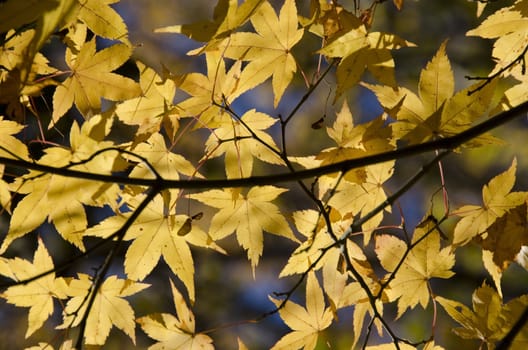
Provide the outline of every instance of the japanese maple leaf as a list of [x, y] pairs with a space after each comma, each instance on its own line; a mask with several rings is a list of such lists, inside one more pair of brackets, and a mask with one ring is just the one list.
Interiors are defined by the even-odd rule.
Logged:
[[226, 113], [224, 108], [220, 106], [226, 102], [229, 103], [233, 102], [244, 90], [238, 89], [238, 82], [240, 78], [241, 65], [240, 61], [232, 65], [230, 69], [226, 71], [225, 62], [219, 52], [214, 51], [205, 53], [207, 69], [207, 75], [195, 72], [177, 76], [174, 79], [178, 88], [191, 96], [177, 104], [178, 114], [182, 117], [198, 117], [197, 127], [217, 127], [221, 116]]
[[[337, 82], [336, 100], [346, 91], [353, 86], [357, 84], [366, 69], [367, 69], [381, 82], [390, 86], [395, 86], [394, 70], [395, 64], [390, 52], [391, 50], [415, 45], [394, 35], [378, 32], [369, 32], [364, 24], [356, 17], [352, 14], [348, 12], [346, 17], [348, 21], [347, 27], [348, 31], [340, 35], [336, 35], [334, 39], [330, 39], [327, 45], [320, 50], [318, 52], [328, 57], [340, 59], [336, 72]], [[328, 11], [326, 20], [332, 19], [332, 22], [341, 22], [345, 11]]]
[[130, 46], [132, 46], [128, 40], [128, 29], [123, 19], [109, 4], [117, 2], [116, 0], [76, 0], [77, 3], [73, 11], [72, 18], [76, 18], [84, 22], [96, 35], [109, 39], [118, 40]]
[[[183, 174], [192, 177], [202, 177], [191, 163], [182, 156], [173, 152], [167, 148], [164, 136], [156, 131], [147, 141], [141, 143], [134, 148], [134, 153], [143, 157], [148, 161], [150, 166], [154, 167], [157, 172], [165, 179], [171, 179], [175, 180], [179, 179], [179, 174]], [[144, 178], [153, 178], [154, 176], [149, 167], [145, 163], [141, 162], [136, 165], [130, 174], [131, 177]], [[131, 160], [137, 161], [137, 158], [131, 157]]]
[[[313, 350], [316, 346], [319, 332], [327, 328], [332, 322], [333, 315], [330, 309], [325, 307], [324, 296], [314, 272], [309, 272], [306, 285], [306, 306], [305, 308], [291, 301], [287, 301], [285, 305], [278, 311], [282, 319], [292, 330], [292, 331], [281, 338], [272, 348], [272, 350], [287, 349], [298, 349]], [[281, 304], [280, 300], [270, 297], [270, 299], [277, 307]]]
[[454, 229], [453, 244], [459, 245], [463, 245], [467, 243], [475, 237], [479, 236], [486, 237], [485, 234], [488, 229], [498, 218], [502, 216], [509, 210], [525, 202], [528, 197], [528, 193], [524, 192], [511, 192], [515, 181], [515, 176], [517, 161], [514, 159], [509, 169], [495, 177], [486, 185], [482, 188], [483, 205], [466, 205], [459, 208], [452, 213], [462, 217]]
[[[150, 286], [149, 284], [135, 282], [130, 280], [120, 279], [114, 275], [106, 278], [102, 285], [97, 291], [96, 297], [87, 317], [86, 328], [84, 334], [86, 344], [93, 345], [100, 345], [104, 344], [109, 334], [112, 327], [115, 326], [127, 334], [135, 344], [135, 321], [134, 311], [125, 297], [133, 295]], [[83, 274], [79, 274], [77, 279], [72, 279], [69, 284], [68, 294], [72, 297], [68, 302], [63, 312], [63, 323], [56, 328], [60, 329], [65, 329], [78, 326], [87, 310], [87, 295], [93, 291], [93, 280], [89, 275]]]
[[[1, 252], [5, 251], [14, 240], [37, 228], [47, 219], [54, 224], [60, 235], [67, 241], [84, 251], [83, 233], [87, 226], [87, 220], [84, 205], [101, 206], [115, 201], [119, 192], [119, 187], [114, 184], [109, 185], [104, 183], [32, 171], [16, 181], [10, 186], [21, 194], [26, 194], [14, 209], [10, 222], [9, 231], [0, 248]], [[99, 150], [113, 146], [113, 142], [94, 139], [90, 134], [100, 115], [83, 124], [82, 128], [78, 127], [77, 122], [73, 124], [70, 133], [70, 140], [71, 150], [63, 147], [50, 147], [45, 150], [45, 154], [39, 161], [43, 164], [59, 167], [86, 159]], [[72, 169], [103, 174], [110, 174], [113, 170], [117, 156], [117, 152], [106, 152], [88, 162], [69, 167]]]
[[[28, 324], [28, 328], [25, 335], [27, 338], [42, 326], [46, 320], [50, 317], [54, 310], [53, 299], [65, 299], [68, 286], [63, 278], [56, 278], [55, 273], [51, 273], [29, 283], [10, 287], [0, 295], [3, 298], [9, 303], [21, 307], [29, 307]], [[53, 262], [42, 240], [39, 237], [37, 248], [32, 262], [20, 258], [8, 259], [4, 260], [4, 265], [2, 269], [2, 274], [19, 281], [33, 277], [41, 273], [54, 268]], [[9, 272], [7, 275], [3, 272]]]
[[[418, 143], [441, 137], [449, 137], [467, 129], [470, 125], [488, 111], [496, 84], [494, 80], [482, 87], [476, 84], [454, 94], [454, 78], [450, 63], [445, 51], [446, 41], [440, 47], [436, 54], [421, 72], [419, 84], [419, 94], [417, 95], [407, 88], [388, 86], [374, 85], [362, 83], [375, 93], [380, 103], [388, 114], [399, 122], [393, 124], [394, 135], [413, 143]], [[476, 145], [495, 140], [488, 136], [482, 136], [473, 140], [469, 145]], [[475, 92], [469, 94], [470, 90]]]
[[502, 216], [498, 218], [488, 227], [486, 237], [484, 238], [478, 236], [475, 240], [482, 246], [482, 259], [485, 267], [492, 277], [498, 292], [502, 297], [501, 280], [503, 271], [508, 267], [510, 263], [516, 259], [523, 246], [528, 245], [527, 206], [525, 202], [523, 204], [508, 211]]
[[[125, 235], [124, 240], [132, 240], [126, 254], [124, 267], [128, 278], [135, 280], [141, 280], [151, 273], [162, 256], [169, 267], [184, 284], [188, 291], [190, 299], [194, 301], [195, 292], [194, 285], [194, 263], [189, 244], [211, 248], [223, 253], [223, 250], [214, 243], [211, 238], [197, 226], [192, 224], [192, 219], [185, 215], [177, 215], [173, 213], [160, 195], [155, 197], [133, 223]], [[119, 230], [130, 215], [130, 212], [109, 217], [98, 224], [86, 230], [85, 235], [107, 237]], [[128, 206], [132, 209], [136, 207], [143, 196], [137, 196], [127, 201]]]
[[[490, 286], [484, 284], [472, 294], [472, 310], [464, 304], [438, 296], [435, 299], [455, 321], [463, 327], [453, 328], [454, 333], [465, 339], [475, 339], [488, 344], [488, 348], [493, 348], [496, 343], [505, 337], [505, 336], [512, 328], [528, 305], [528, 300], [525, 295], [511, 300], [506, 304], [503, 304], [502, 297]], [[513, 349], [521, 349], [526, 347], [527, 332], [525, 327], [524, 327], [513, 340], [511, 347]]]
[[297, 241], [287, 222], [277, 206], [270, 202], [288, 190], [272, 186], [257, 186], [251, 188], [245, 196], [237, 189], [212, 190], [195, 194], [190, 197], [212, 207], [220, 209], [212, 218], [209, 233], [215, 241], [223, 238], [235, 232], [238, 240], [242, 247], [248, 251], [248, 257], [254, 270], [263, 251], [263, 231], [271, 233]]
[[[251, 175], [255, 158], [273, 164], [282, 164], [284, 163], [278, 155], [252, 136], [254, 135], [278, 152], [278, 149], [274, 141], [271, 137], [265, 130], [275, 124], [277, 120], [272, 118], [264, 113], [257, 112], [253, 108], [244, 114], [239, 121], [226, 114], [222, 116], [219, 128], [215, 129], [206, 142], [206, 157], [209, 158], [217, 157], [223, 154], [225, 155], [225, 165], [226, 173], [228, 178], [236, 178], [247, 177]], [[252, 130], [252, 134], [248, 129]]]
[[219, 0], [215, 8], [212, 21], [199, 21], [191, 24], [175, 25], [159, 28], [154, 31], [158, 33], [180, 33], [185, 35], [192, 39], [199, 41], [209, 43], [206, 45], [210, 46], [214, 39], [226, 37], [234, 30], [245, 23], [265, 0], [248, 0], [239, 5], [237, 0]]
[[138, 96], [141, 92], [139, 85], [129, 78], [110, 72], [121, 66], [131, 56], [131, 48], [124, 44], [117, 44], [96, 52], [96, 43], [94, 38], [83, 44], [78, 54], [74, 54], [70, 48], [66, 49], [66, 63], [71, 69], [69, 77], [56, 88], [53, 98], [53, 110], [52, 117], [53, 123], [50, 123], [50, 127], [60, 119], [70, 108], [74, 103], [83, 116], [89, 117], [91, 113], [96, 113], [100, 111], [102, 98], [114, 101], [124, 100]]
[[[440, 233], [434, 227], [435, 223], [427, 219], [415, 228], [412, 241], [414, 245], [411, 249], [403, 240], [391, 235], [385, 235], [376, 236], [376, 245], [375, 250], [379, 260], [384, 269], [391, 273], [395, 273], [394, 279], [389, 283], [389, 289], [386, 291], [390, 298], [394, 299], [398, 298], [398, 318], [409, 308], [414, 308], [419, 302], [425, 309], [429, 300], [428, 280], [432, 278], [449, 278], [454, 274], [451, 270], [455, 262], [455, 257], [448, 247], [441, 249], [440, 244]], [[394, 271], [403, 257], [403, 263], [399, 269]], [[410, 248], [411, 250], [404, 258], [405, 254]], [[409, 294], [409, 290], [414, 291]]]
[[226, 47], [225, 56], [233, 59], [250, 61], [241, 73], [239, 87], [243, 91], [250, 90], [271, 77], [274, 96], [274, 107], [278, 105], [286, 88], [290, 83], [297, 68], [297, 63], [291, 52], [294, 45], [301, 40], [304, 33], [303, 29], [298, 29], [297, 10], [294, 0], [285, 0], [278, 17], [270, 3], [264, 2], [251, 17], [251, 22], [257, 33], [243, 32], [233, 33], [225, 43]]
[[[370, 166], [365, 168], [366, 176], [364, 183], [343, 182], [338, 186], [336, 194], [330, 198], [328, 204], [340, 212], [342, 216], [364, 216], [368, 214], [386, 200], [387, 197], [383, 185], [394, 174], [394, 161], [390, 161]], [[364, 241], [366, 245], [369, 241], [373, 230], [378, 227], [383, 219], [383, 211], [381, 211], [361, 226], [364, 232]], [[390, 211], [390, 207], [385, 210]]]
[[171, 314], [166, 313], [149, 315], [136, 320], [141, 326], [144, 332], [150, 337], [158, 341], [157, 343], [149, 347], [149, 350], [171, 349], [175, 350], [214, 349], [211, 338], [204, 334], [197, 334], [195, 330], [195, 320], [194, 315], [187, 305], [184, 298], [171, 281], [171, 287], [176, 314], [176, 316]]
[[136, 133], [136, 138], [144, 134], [149, 135], [159, 130], [162, 123], [166, 118], [172, 118], [173, 122], [177, 123], [177, 119], [174, 113], [172, 103], [176, 89], [174, 81], [168, 79], [164, 80], [151, 68], [147, 67], [142, 62], [136, 62], [140, 73], [140, 85], [142, 92], [141, 96], [128, 100], [118, 105], [116, 109], [116, 113], [120, 120], [129, 125], [140, 125]]
[[17, 138], [14, 136], [23, 130], [24, 126], [17, 123], [15, 121], [5, 120], [3, 116], [0, 116], [0, 156], [8, 158], [20, 158], [25, 160], [29, 160], [29, 154], [27, 146]]
[[496, 38], [493, 48], [492, 55], [496, 65], [490, 75], [494, 74], [518, 59], [528, 43], [527, 39], [528, 29], [527, 5], [526, 1], [517, 1], [514, 5], [500, 9], [485, 19], [478, 27], [467, 32], [467, 36], [479, 36], [483, 38]]

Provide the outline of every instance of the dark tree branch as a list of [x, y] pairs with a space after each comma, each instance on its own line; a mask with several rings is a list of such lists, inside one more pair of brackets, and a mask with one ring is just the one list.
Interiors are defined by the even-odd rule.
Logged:
[[391, 151], [343, 161], [315, 168], [271, 175], [253, 176], [247, 178], [231, 179], [206, 179], [176, 180], [164, 179], [161, 184], [155, 179], [132, 178], [123, 176], [98, 174], [70, 169], [66, 167], [59, 168], [28, 161], [3, 157], [0, 157], [0, 164], [4, 164], [12, 167], [40, 171], [62, 176], [96, 181], [152, 187], [158, 184], [163, 189], [173, 188], [188, 189], [226, 188], [260, 186], [301, 180], [338, 172], [345, 172], [357, 168], [387, 161], [409, 157], [441, 149], [452, 150], [482, 134], [492, 130], [528, 112], [528, 101], [506, 111], [502, 112], [495, 116], [456, 135], [432, 141], [405, 147]]

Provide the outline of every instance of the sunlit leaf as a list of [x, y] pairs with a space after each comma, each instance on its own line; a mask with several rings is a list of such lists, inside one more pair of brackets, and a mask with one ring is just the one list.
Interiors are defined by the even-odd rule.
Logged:
[[173, 300], [176, 311], [176, 316], [171, 314], [166, 313], [149, 315], [150, 316], [141, 317], [136, 320], [141, 326], [143, 330], [150, 337], [158, 341], [156, 344], [150, 346], [148, 350], [160, 350], [169, 348], [175, 350], [212, 349], [214, 349], [211, 338], [205, 334], [195, 333], [195, 322], [193, 313], [188, 307], [183, 297], [171, 281], [171, 288], [173, 296]]

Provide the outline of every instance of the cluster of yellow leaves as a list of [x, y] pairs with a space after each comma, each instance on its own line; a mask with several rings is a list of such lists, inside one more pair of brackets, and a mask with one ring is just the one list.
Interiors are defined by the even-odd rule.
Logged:
[[[162, 74], [138, 61], [139, 82], [116, 72], [133, 54], [125, 22], [112, 6], [117, 0], [9, 0], [0, 6], [0, 93], [0, 103], [7, 105], [6, 114], [20, 120], [24, 110], [34, 111], [29, 97], [41, 93], [44, 86], [55, 85], [48, 131], [69, 123], [69, 111], [74, 105], [84, 121], [73, 122], [63, 145], [50, 145], [39, 159], [32, 158], [20, 135], [25, 126], [0, 115], [0, 157], [97, 174], [125, 174], [130, 177], [162, 181], [205, 177], [178, 149], [182, 134], [205, 131], [204, 152], [196, 157], [200, 165], [214, 164], [221, 156], [227, 179], [252, 177], [257, 160], [284, 167], [290, 162], [313, 168], [394, 150], [398, 140], [414, 144], [456, 135], [490, 112], [528, 99], [523, 66], [515, 68], [510, 75], [522, 82], [507, 91], [500, 107], [493, 104], [497, 78], [455, 92], [454, 76], [444, 42], [420, 74], [417, 93], [397, 85], [391, 51], [415, 45], [391, 33], [371, 31], [374, 5], [360, 13], [347, 10], [336, 1], [311, 1], [309, 18], [301, 16], [295, 0], [286, 0], [277, 5], [268, 0], [219, 0], [211, 20], [156, 29], [157, 33], [180, 33], [205, 44], [188, 54], [205, 56], [206, 71], [173, 74], [164, 68]], [[517, 162], [483, 188], [483, 206], [467, 205], [454, 212], [463, 218], [455, 225], [452, 246], [443, 246], [437, 223], [427, 217], [415, 230], [409, 243], [387, 233], [376, 233], [384, 218], [384, 211], [372, 212], [388, 199], [384, 185], [394, 175], [394, 160], [345, 172], [320, 176], [312, 189], [320, 210], [302, 209], [292, 213], [294, 232], [277, 200], [290, 189], [270, 185], [219, 189], [191, 193], [165, 188], [154, 196], [131, 223], [146, 197], [145, 188], [63, 176], [34, 170], [18, 175], [5, 175], [5, 167], [0, 165], [0, 205], [10, 214], [9, 229], [0, 247], [0, 254], [6, 253], [14, 241], [36, 230], [48, 220], [63, 239], [85, 252], [87, 240], [118, 238], [114, 250], [123, 240], [126, 252], [121, 259], [126, 278], [78, 272], [77, 277], [57, 277], [53, 272], [30, 282], [9, 287], [0, 294], [8, 303], [29, 309], [26, 338], [40, 328], [53, 313], [57, 299], [63, 304], [61, 330], [87, 323], [83, 335], [87, 345], [104, 345], [113, 326], [123, 331], [135, 344], [135, 322], [157, 343], [148, 349], [213, 349], [211, 337], [196, 331], [195, 318], [183, 294], [170, 282], [176, 314], [163, 313], [137, 317], [127, 298], [150, 287], [142, 281], [154, 272], [161, 258], [183, 285], [190, 304], [196, 303], [195, 267], [191, 246], [227, 253], [217, 242], [233, 234], [246, 253], [254, 274], [264, 251], [264, 233], [285, 237], [297, 246], [278, 276], [306, 275], [305, 307], [291, 301], [270, 298], [291, 331], [278, 340], [273, 349], [315, 349], [320, 333], [331, 326], [340, 310], [353, 306], [353, 347], [357, 346], [369, 318], [379, 334], [383, 336], [383, 311], [386, 303], [397, 302], [397, 319], [419, 304], [425, 309], [433, 295], [430, 279], [452, 277], [456, 248], [472, 241], [482, 246], [484, 265], [495, 281], [497, 293], [485, 285], [474, 293], [474, 312], [461, 304], [437, 296], [435, 300], [464, 328], [456, 330], [459, 335], [492, 344], [506, 334], [526, 301], [524, 296], [502, 305], [501, 274], [528, 242], [526, 192], [512, 192]], [[375, 93], [386, 113], [362, 125], [355, 122], [346, 101], [325, 131], [335, 145], [310, 156], [291, 156], [277, 146], [273, 132], [279, 119], [250, 107], [239, 115], [232, 106], [241, 95], [270, 80], [274, 108], [280, 104], [300, 67], [295, 50], [312, 33], [323, 43], [317, 54], [336, 65], [335, 102], [360, 82], [366, 70], [380, 83], [360, 83]], [[491, 75], [525, 59], [527, 0], [519, 0], [491, 16], [467, 34], [496, 39], [493, 53], [498, 63]], [[19, 282], [54, 268], [52, 258], [40, 237], [32, 262], [19, 258], [0, 257], [0, 275]], [[66, 71], [55, 69], [39, 51], [53, 34], [60, 33], [65, 49]], [[87, 207], [107, 208], [109, 217], [89, 227]], [[363, 245], [352, 242], [350, 226], [368, 216], [361, 228]], [[191, 216], [179, 203], [202, 205], [206, 214]], [[474, 147], [497, 140], [486, 134], [466, 144]], [[365, 347], [371, 350], [395, 349], [395, 343]], [[387, 273], [380, 278], [373, 266], [381, 266]], [[423, 349], [442, 349], [430, 340]], [[72, 340], [66, 340], [60, 349], [72, 349]], [[375, 241], [374, 254], [367, 254], [370, 241]], [[523, 345], [527, 335], [521, 334], [516, 344]], [[399, 11], [404, 0], [392, 0]], [[110, 39], [101, 49], [98, 38]], [[186, 96], [175, 102], [178, 89]], [[131, 136], [118, 131], [131, 128]], [[203, 223], [196, 222], [201, 215], [207, 216]], [[406, 343], [400, 349], [415, 349]], [[51, 346], [42, 342], [36, 349]], [[238, 339], [239, 349], [247, 347]], [[93, 290], [99, 277], [102, 283]], [[316, 276], [322, 274], [322, 286]]]
[[[387, 293], [391, 300], [398, 299], [398, 317], [402, 316], [407, 309], [415, 307], [418, 303], [425, 308], [431, 296], [429, 282], [430, 278], [449, 278], [455, 274], [451, 270], [455, 262], [455, 258], [449, 247], [440, 248], [440, 236], [435, 223], [429, 219], [425, 219], [415, 230], [410, 247], [403, 241], [396, 237], [389, 235], [382, 235], [376, 236], [376, 253], [383, 268], [390, 273], [387, 277], [389, 281]], [[409, 293], [410, 289], [414, 293]]]
[[[433, 58], [421, 72], [417, 95], [407, 88], [366, 84], [362, 84], [372, 90], [387, 113], [397, 121], [392, 126], [395, 137], [413, 143], [419, 143], [430, 140], [454, 135], [469, 127], [490, 109], [496, 81], [493, 80], [477, 91], [482, 83], [478, 83], [454, 94], [454, 78], [450, 63], [445, 51], [446, 42], [444, 42]], [[466, 145], [479, 146], [495, 139], [485, 136], [479, 136]]]
[[454, 214], [462, 217], [455, 227], [453, 237], [453, 244], [458, 245], [466, 244], [472, 240], [480, 244], [483, 250], [483, 258], [484, 266], [492, 276], [499, 294], [502, 295], [501, 286], [501, 281], [502, 272], [513, 262], [523, 246], [528, 244], [527, 208], [528, 192], [511, 192], [514, 185], [516, 176], [517, 161], [514, 159], [509, 169], [490, 180], [488, 184], [483, 187], [482, 191], [483, 205], [466, 205], [455, 210]]
[[[279, 312], [283, 321], [293, 330], [280, 339], [272, 348], [273, 350], [286, 349], [297, 349], [302, 348], [308, 350], [312, 350], [316, 347], [319, 332], [325, 329], [331, 324], [332, 318], [332, 313], [330, 308], [325, 307], [324, 297], [323, 292], [313, 272], [310, 272], [307, 277], [306, 290], [306, 308], [288, 300]], [[272, 298], [269, 299], [278, 307], [282, 301]]]
[[[435, 299], [446, 311], [461, 327], [455, 328], [454, 332], [461, 337], [465, 339], [476, 339], [487, 345], [489, 348], [493, 348], [498, 341], [502, 340], [507, 333], [511, 330], [514, 324], [519, 318], [528, 305], [528, 295], [524, 295], [514, 299], [510, 300], [507, 304], [503, 304], [502, 297], [492, 288], [484, 284], [473, 293], [472, 300], [473, 311], [465, 305], [458, 302], [437, 296]], [[513, 340], [510, 348], [520, 349], [525, 348], [528, 344], [528, 330], [524, 326]]]

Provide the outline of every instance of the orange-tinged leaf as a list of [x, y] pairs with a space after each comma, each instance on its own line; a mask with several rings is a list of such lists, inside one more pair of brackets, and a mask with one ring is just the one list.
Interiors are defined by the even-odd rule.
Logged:
[[[317, 342], [318, 333], [330, 326], [332, 319], [332, 313], [330, 309], [325, 307], [323, 292], [318, 282], [314, 272], [309, 272], [306, 287], [306, 309], [291, 301], [287, 301], [283, 308], [278, 311], [282, 319], [292, 330], [292, 331], [281, 338], [272, 348], [276, 350], [281, 349], [297, 349], [302, 347], [308, 350], [313, 350]], [[276, 306], [280, 305], [281, 301], [270, 297], [270, 299]]]
[[188, 307], [183, 297], [171, 281], [171, 288], [177, 316], [165, 313], [161, 314], [154, 314], [139, 318], [136, 320], [141, 326], [144, 332], [150, 337], [158, 341], [157, 343], [149, 347], [149, 350], [173, 349], [176, 350], [214, 349], [211, 338], [204, 334], [195, 333], [195, 325], [194, 316], [192, 312]]
[[116, 101], [126, 100], [138, 96], [142, 91], [137, 83], [130, 79], [115, 73], [110, 72], [121, 66], [131, 56], [131, 48], [123, 44], [117, 44], [96, 52], [95, 39], [85, 43], [76, 56], [68, 48], [66, 51], [66, 62], [71, 70], [71, 74], [55, 91], [53, 98], [53, 108], [52, 118], [53, 122], [50, 127], [60, 119], [70, 108], [74, 102], [79, 111], [87, 118], [93, 113], [99, 112], [101, 107], [101, 98]]
[[500, 217], [504, 215], [507, 211], [522, 204], [527, 199], [528, 194], [524, 192], [511, 192], [515, 181], [515, 175], [517, 164], [516, 158], [514, 159], [509, 169], [493, 178], [482, 190], [483, 206], [471, 205], [464, 205], [453, 212], [462, 218], [457, 224], [454, 230], [453, 244], [460, 245], [466, 244], [475, 237], [480, 236], [485, 234], [490, 226]]
[[[55, 278], [55, 274], [51, 273], [34, 281], [27, 284], [18, 285], [10, 287], [0, 295], [3, 298], [9, 303], [21, 307], [29, 307], [28, 326], [25, 336], [27, 338], [40, 328], [51, 315], [54, 309], [53, 302], [54, 298], [61, 299], [65, 299], [68, 287], [63, 278]], [[38, 238], [38, 246], [32, 262], [18, 258], [10, 259], [5, 261], [11, 276], [18, 280], [24, 280], [35, 276], [41, 273], [54, 268], [53, 262], [42, 240]]]
[[[123, 297], [131, 296], [151, 285], [128, 280], [120, 279], [114, 275], [106, 278], [102, 285], [97, 291], [97, 295], [87, 317], [86, 328], [84, 334], [86, 344], [93, 345], [100, 345], [104, 344], [109, 334], [112, 327], [115, 326], [120, 329], [131, 338], [135, 344], [135, 334], [134, 311], [127, 300]], [[70, 280], [68, 294], [72, 297], [68, 302], [63, 312], [63, 323], [56, 328], [63, 329], [78, 326], [87, 310], [87, 295], [93, 292], [93, 282], [90, 276], [83, 274], [79, 274], [77, 279]]]
[[290, 83], [297, 68], [296, 60], [291, 53], [293, 46], [299, 42], [303, 35], [303, 29], [298, 29], [297, 10], [294, 0], [286, 0], [277, 16], [272, 6], [267, 2], [263, 2], [251, 18], [251, 22], [257, 33], [241, 32], [233, 34], [226, 42], [225, 56], [230, 58], [249, 61], [241, 75], [239, 88], [243, 91], [249, 90], [262, 83], [271, 76], [274, 96], [274, 107], [278, 105], [286, 88]]
[[400, 10], [403, 8], [404, 0], [393, 0], [393, 3], [399, 11]]
[[[455, 262], [455, 257], [448, 247], [441, 249], [440, 244], [440, 235], [433, 221], [426, 219], [415, 230], [412, 241], [415, 245], [411, 248], [404, 242], [395, 236], [387, 235], [376, 236], [376, 253], [384, 269], [391, 273], [395, 273], [395, 277], [389, 284], [388, 294], [392, 300], [398, 298], [398, 318], [409, 308], [414, 308], [419, 302], [425, 309], [430, 297], [427, 285], [430, 278], [449, 278], [454, 274], [451, 270]], [[400, 268], [396, 271], [398, 264], [404, 259]], [[412, 250], [405, 256], [408, 249]], [[409, 290], [414, 291], [409, 294]]]
[[239, 243], [247, 251], [253, 270], [257, 265], [263, 250], [263, 231], [271, 233], [297, 241], [284, 216], [280, 214], [279, 208], [270, 202], [288, 190], [272, 186], [252, 187], [245, 196], [235, 189], [212, 190], [188, 196], [209, 206], [220, 209], [212, 218], [209, 233], [214, 240], [219, 240], [235, 232]]

